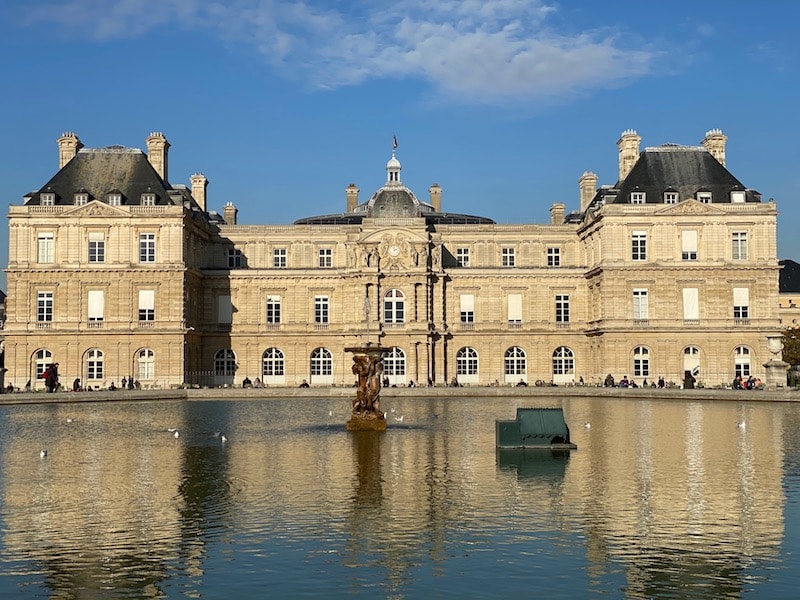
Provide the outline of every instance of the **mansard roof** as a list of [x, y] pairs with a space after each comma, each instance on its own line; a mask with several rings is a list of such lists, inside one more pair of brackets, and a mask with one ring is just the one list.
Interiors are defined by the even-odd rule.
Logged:
[[779, 293], [796, 293], [800, 292], [800, 264], [793, 260], [780, 260], [779, 263], [782, 267], [779, 276]]
[[[75, 193], [89, 193], [89, 200], [105, 200], [108, 194], [117, 193], [122, 195], [122, 205], [140, 205], [142, 193], [155, 193], [155, 204], [175, 204], [179, 197], [181, 203], [185, 200], [183, 190], [173, 188], [158, 175], [142, 151], [121, 146], [112, 146], [100, 149], [82, 149], [39, 190], [28, 195], [25, 204], [36, 205], [41, 203], [41, 193], [55, 193], [55, 205], [73, 205]], [[179, 196], [171, 199], [170, 194]]]
[[631, 192], [644, 192], [646, 204], [659, 204], [664, 202], [664, 192], [671, 191], [678, 192], [678, 202], [691, 198], [697, 198], [697, 192], [711, 192], [711, 203], [731, 203], [731, 191], [745, 191], [745, 202], [761, 202], [760, 194], [754, 190], [747, 189], [711, 154], [704, 147], [691, 147], [670, 144], [658, 147], [645, 149], [627, 176], [613, 187], [617, 190], [615, 198], [605, 200], [612, 203], [630, 203]]

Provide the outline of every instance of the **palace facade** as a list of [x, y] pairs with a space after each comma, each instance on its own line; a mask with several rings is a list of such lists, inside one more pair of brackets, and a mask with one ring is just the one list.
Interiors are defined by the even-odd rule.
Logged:
[[401, 182], [401, 165], [394, 152], [386, 165], [386, 182], [363, 202], [354, 183], [347, 186], [341, 212], [301, 219], [290, 225], [238, 225], [236, 206], [227, 202], [221, 215], [207, 209], [207, 178], [199, 172], [190, 177], [190, 186], [168, 182], [169, 141], [159, 132], [146, 137], [146, 151], [118, 146], [89, 149], [71, 132], [58, 139], [59, 168], [51, 180], [10, 207], [7, 317], [4, 329], [6, 384], [41, 387], [41, 374], [49, 363], [59, 362], [62, 384], [79, 377], [83, 384], [99, 388], [133, 375], [143, 386], [240, 385], [245, 377], [269, 386], [353, 385], [352, 360], [344, 348], [371, 343], [386, 347], [385, 372], [392, 384], [445, 384], [455, 379], [462, 385], [602, 382], [607, 374], [641, 383], [661, 377], [680, 384], [688, 370], [704, 385], [728, 384], [736, 374], [761, 376], [769, 359], [768, 336], [780, 335], [775, 204], [738, 181], [725, 167], [726, 137], [718, 130], [709, 131], [699, 146], [667, 145], [640, 150], [641, 137], [630, 129], [618, 139], [619, 173], [615, 184], [599, 186], [596, 174], [586, 171], [579, 179], [579, 205], [569, 213], [561, 203], [551, 205], [549, 223], [500, 225], [490, 218], [445, 211], [440, 186], [434, 183], [423, 201]]

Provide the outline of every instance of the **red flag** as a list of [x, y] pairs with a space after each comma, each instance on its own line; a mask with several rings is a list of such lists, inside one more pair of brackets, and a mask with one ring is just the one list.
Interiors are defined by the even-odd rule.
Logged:
[[396, 135], [393, 135], [393, 150], [396, 150], [398, 146], [398, 141], [397, 143]]

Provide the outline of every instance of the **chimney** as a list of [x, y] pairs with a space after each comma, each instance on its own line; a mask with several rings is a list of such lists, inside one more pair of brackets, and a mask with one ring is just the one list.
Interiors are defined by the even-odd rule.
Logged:
[[227, 202], [223, 209], [223, 217], [226, 224], [231, 225], [236, 225], [238, 210], [232, 202]]
[[726, 166], [726, 142], [727, 138], [720, 129], [713, 129], [706, 132], [705, 137], [700, 144], [723, 166]]
[[587, 171], [582, 174], [578, 181], [580, 193], [580, 210], [582, 213], [586, 211], [590, 203], [596, 194], [598, 177], [595, 173]]
[[358, 198], [359, 190], [354, 183], [348, 185], [345, 191], [346, 193], [346, 212], [351, 213], [354, 211], [358, 203]]
[[203, 211], [206, 212], [206, 191], [208, 183], [207, 179], [203, 174], [198, 172], [191, 176], [192, 196]]
[[160, 132], [153, 132], [146, 140], [148, 155], [148, 160], [164, 182], [168, 182], [168, 150], [170, 145], [165, 136]]
[[565, 211], [565, 205], [562, 203], [554, 203], [550, 209], [551, 225], [559, 225], [563, 224]]
[[630, 129], [623, 132], [617, 143], [619, 151], [619, 181], [624, 180], [638, 159], [639, 153], [639, 145], [641, 141], [641, 137], [637, 134], [635, 130]]
[[432, 205], [435, 212], [441, 212], [441, 205], [442, 189], [438, 183], [433, 183], [429, 189], [430, 200], [430, 204]]
[[65, 166], [71, 159], [75, 157], [77, 153], [84, 146], [74, 132], [65, 132], [57, 141], [59, 149], [59, 170]]

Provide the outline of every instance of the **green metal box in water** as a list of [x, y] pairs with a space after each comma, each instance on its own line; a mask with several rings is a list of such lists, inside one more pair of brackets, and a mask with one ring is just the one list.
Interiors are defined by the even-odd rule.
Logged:
[[577, 449], [576, 445], [570, 442], [569, 429], [564, 419], [562, 408], [518, 408], [516, 420], [510, 421], [496, 421], [496, 443], [498, 448], [510, 448]]

